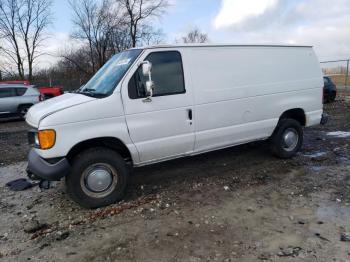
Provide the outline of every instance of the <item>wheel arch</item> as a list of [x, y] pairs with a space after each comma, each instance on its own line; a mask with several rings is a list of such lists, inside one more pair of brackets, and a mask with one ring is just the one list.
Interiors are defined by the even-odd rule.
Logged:
[[87, 139], [89, 140], [82, 141], [72, 147], [69, 151], [67, 155], [67, 158], [70, 163], [74, 157], [81, 152], [88, 149], [95, 147], [103, 147], [111, 149], [119, 153], [126, 161], [127, 162], [133, 162], [132, 156], [129, 149], [128, 148], [120, 139], [113, 137], [98, 137], [100, 138]]
[[284, 111], [281, 115], [279, 119], [279, 121], [283, 119], [293, 119], [299, 122], [301, 126], [306, 126], [306, 116], [305, 111], [301, 108], [295, 108], [291, 109]]

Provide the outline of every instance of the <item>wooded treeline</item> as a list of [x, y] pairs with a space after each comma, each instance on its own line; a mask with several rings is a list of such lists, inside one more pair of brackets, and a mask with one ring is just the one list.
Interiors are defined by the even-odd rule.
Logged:
[[[41, 85], [62, 85], [70, 89], [77, 88], [84, 83], [113, 55], [131, 47], [163, 43], [166, 40], [161, 28], [156, 26], [169, 7], [169, 0], [69, 0], [68, 3], [72, 12], [71, 19], [73, 23], [69, 42], [75, 44], [71, 46], [67, 45], [64, 49], [55, 54], [49, 54], [60, 58], [57, 62], [46, 69], [36, 64], [39, 56], [48, 54], [43, 53], [44, 41], [50, 36], [49, 30], [53, 20], [52, 8], [53, 4], [52, 0], [0, 0], [0, 68], [1, 72], [0, 79], [26, 79]], [[198, 29], [194, 29], [179, 40], [184, 43], [207, 42], [209, 37]]]

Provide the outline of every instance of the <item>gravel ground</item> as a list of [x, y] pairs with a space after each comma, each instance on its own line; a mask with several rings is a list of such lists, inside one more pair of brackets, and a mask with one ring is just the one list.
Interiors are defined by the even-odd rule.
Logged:
[[25, 161], [29, 151], [29, 147], [27, 141], [27, 131], [29, 127], [26, 122], [20, 119], [16, 118], [0, 118], [0, 165], [4, 165], [21, 161]]
[[304, 147], [296, 157], [286, 161], [274, 158], [267, 153], [268, 147], [264, 142], [250, 144], [188, 158], [168, 162], [134, 170], [130, 189], [124, 202], [96, 210], [82, 209], [70, 200], [66, 194], [63, 182], [56, 183], [51, 189], [42, 192], [36, 187], [22, 192], [11, 192], [4, 184], [12, 179], [25, 176], [25, 159], [28, 149], [25, 143], [25, 124], [21, 122], [0, 123], [0, 161], [2, 165], [0, 169], [0, 260], [9, 261], [222, 261], [350, 261], [350, 234], [350, 175], [350, 133], [328, 133], [337, 131], [350, 132], [350, 101], [342, 98], [324, 108], [331, 117], [329, 125], [306, 129]]

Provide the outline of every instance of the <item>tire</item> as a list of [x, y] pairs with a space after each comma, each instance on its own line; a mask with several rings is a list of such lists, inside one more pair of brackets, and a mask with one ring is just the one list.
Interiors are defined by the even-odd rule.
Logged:
[[280, 158], [287, 159], [292, 157], [296, 155], [296, 154], [300, 149], [302, 145], [303, 141], [303, 130], [299, 122], [293, 119], [281, 119], [278, 124], [275, 130], [270, 139], [270, 145], [272, 153], [276, 156]]
[[20, 105], [18, 108], [18, 112], [19, 116], [23, 119], [25, 119], [25, 117], [28, 111], [31, 106], [32, 105]]
[[336, 98], [336, 92], [331, 92], [329, 99], [329, 102], [334, 102]]
[[96, 208], [106, 206], [117, 202], [123, 199], [129, 182], [129, 173], [124, 159], [115, 151], [105, 148], [93, 148], [82, 152], [75, 157], [72, 164], [72, 170], [66, 179], [67, 192], [76, 203], [86, 208]]

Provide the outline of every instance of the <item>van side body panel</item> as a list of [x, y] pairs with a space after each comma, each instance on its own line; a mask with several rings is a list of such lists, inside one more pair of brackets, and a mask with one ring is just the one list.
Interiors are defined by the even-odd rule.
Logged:
[[242, 143], [267, 138], [271, 135], [277, 124], [280, 116], [287, 110], [297, 108], [303, 109], [306, 115], [306, 126], [319, 124], [322, 113], [322, 73], [318, 61], [311, 47], [264, 47], [250, 46], [248, 47], [224, 47], [220, 48], [200, 47], [192, 48], [191, 53], [190, 66], [195, 98], [195, 110], [194, 117], [196, 124], [196, 131], [195, 153]]
[[139, 65], [135, 64], [123, 81], [121, 90], [125, 115], [131, 139], [140, 153], [140, 162], [133, 163], [137, 165], [156, 162], [181, 156], [190, 155], [193, 151], [195, 136], [194, 127], [188, 118], [188, 111], [193, 109], [193, 92], [189, 80], [189, 68], [188, 56], [184, 55], [187, 50], [170, 49], [152, 50], [145, 50], [140, 58], [142, 62], [150, 54], [156, 52], [177, 52], [181, 54], [183, 73], [185, 88], [185, 93], [159, 96], [152, 97], [150, 102], [146, 102], [144, 98], [130, 99], [128, 92], [128, 84]]

